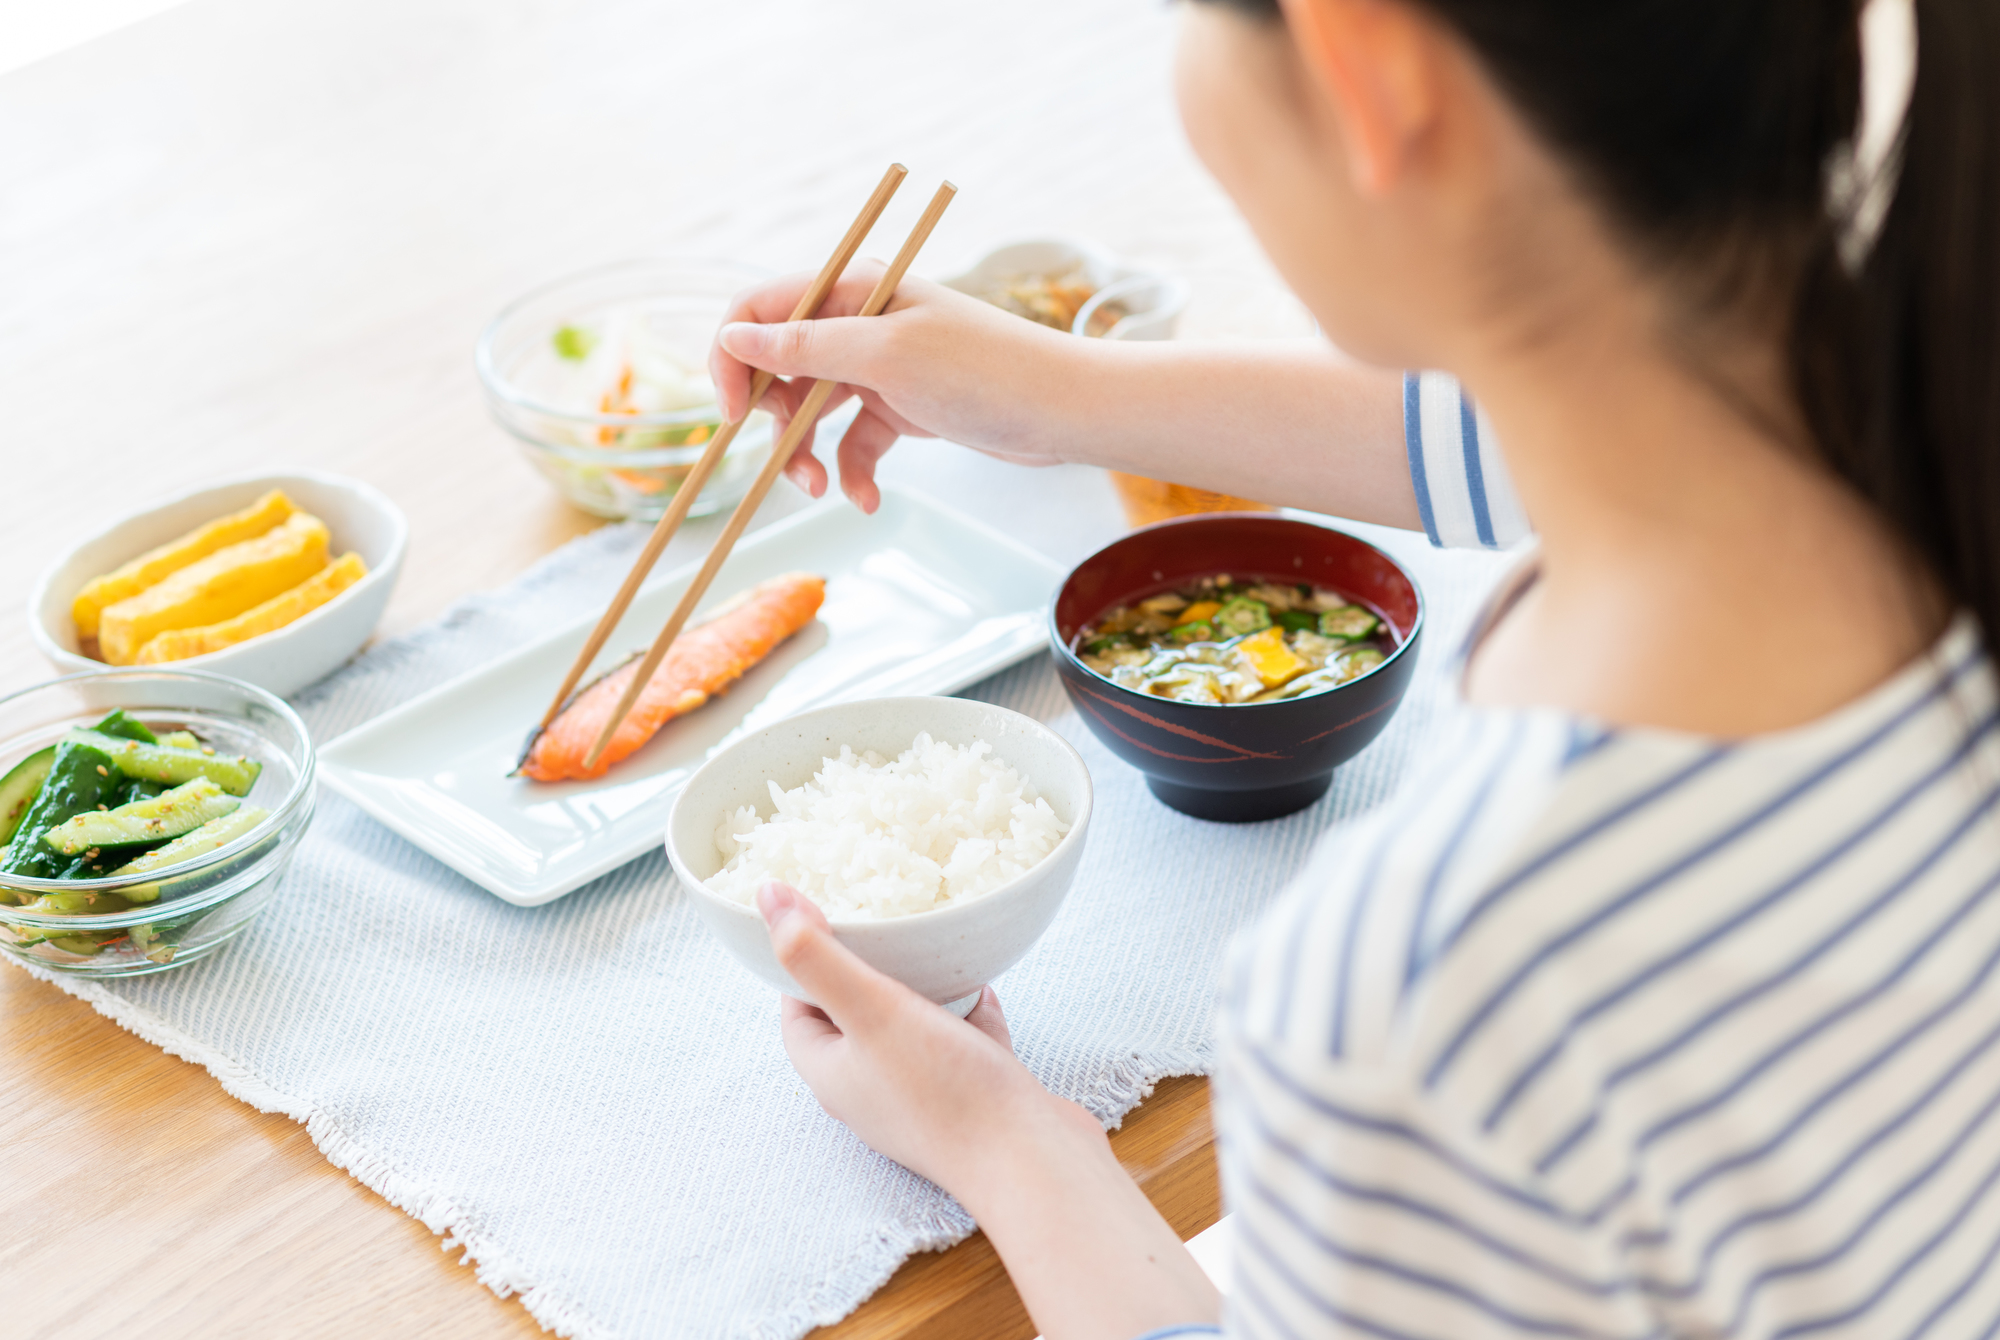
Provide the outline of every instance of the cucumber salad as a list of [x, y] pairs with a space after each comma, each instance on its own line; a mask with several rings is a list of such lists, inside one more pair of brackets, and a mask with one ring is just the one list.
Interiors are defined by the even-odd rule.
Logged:
[[[20, 761], [0, 779], [0, 873], [46, 880], [93, 880], [154, 875], [221, 848], [269, 819], [268, 811], [244, 802], [263, 766], [246, 757], [221, 754], [187, 730], [160, 736], [121, 709]], [[109, 890], [92, 888], [40, 893], [0, 887], [0, 900], [35, 914], [71, 916], [122, 913], [160, 901], [163, 884], [143, 881]], [[154, 962], [170, 963], [184, 925], [165, 920], [157, 924], [99, 931], [33, 933], [14, 941], [17, 949], [44, 942], [73, 954], [93, 955], [127, 937]]]

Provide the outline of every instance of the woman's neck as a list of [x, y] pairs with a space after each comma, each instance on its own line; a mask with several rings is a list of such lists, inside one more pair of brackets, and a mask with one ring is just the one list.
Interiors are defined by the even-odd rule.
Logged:
[[1937, 589], [1869, 507], [1801, 450], [1783, 443], [1781, 415], [1759, 415], [1745, 406], [1783, 403], [1781, 360], [1770, 347], [1730, 361], [1746, 373], [1733, 393], [1699, 376], [1663, 348], [1652, 316], [1635, 300], [1579, 313], [1532, 339], [1496, 340], [1465, 358], [1465, 379], [1495, 424], [1518, 491], [1541, 539], [1541, 580], [1484, 639], [1467, 671], [1467, 695], [1483, 705], [1550, 705], [1614, 722], [1736, 737], [1804, 724], [1856, 698], [1895, 673], [1936, 640], [1949, 612]]

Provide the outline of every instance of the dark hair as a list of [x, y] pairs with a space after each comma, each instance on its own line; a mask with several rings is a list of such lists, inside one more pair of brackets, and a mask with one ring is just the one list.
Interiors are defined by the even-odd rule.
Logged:
[[[1919, 70], [1904, 130], [1900, 179], [1879, 236], [1856, 274], [1839, 257], [1840, 226], [1826, 210], [1828, 165], [1857, 129], [1860, 79], [1858, 0], [1413, 0], [1459, 32], [1499, 85], [1646, 258], [1709, 283], [1714, 297], [1774, 298], [1786, 323], [1792, 391], [1820, 457], [1877, 508], [1960, 602], [1978, 615], [1989, 642], [2000, 641], [2000, 76], [2000, 5], [1991, 0], [1916, 0]], [[1219, 0], [1256, 17], [1276, 17], [1275, 0]]]

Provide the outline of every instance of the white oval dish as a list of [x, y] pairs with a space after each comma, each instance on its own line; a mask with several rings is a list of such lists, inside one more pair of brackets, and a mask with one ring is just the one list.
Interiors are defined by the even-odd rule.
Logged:
[[332, 553], [358, 552], [370, 570], [364, 578], [331, 601], [285, 627], [223, 650], [161, 665], [161, 669], [200, 669], [232, 677], [285, 697], [336, 670], [366, 642], [383, 613], [402, 566], [409, 530], [403, 513], [379, 491], [360, 481], [323, 473], [301, 471], [240, 477], [190, 490], [115, 523], [62, 556], [40, 579], [28, 604], [32, 635], [43, 654], [65, 673], [104, 670], [105, 665], [80, 654], [71, 608], [75, 595], [88, 581], [227, 513], [241, 509], [270, 489], [283, 489], [300, 508], [321, 518], [330, 529]]
[[899, 697], [840, 704], [805, 713], [748, 735], [714, 757], [690, 778], [670, 815], [665, 845], [673, 867], [704, 921], [743, 966], [785, 994], [810, 1000], [777, 962], [758, 911], [709, 890], [704, 882], [724, 863], [714, 838], [726, 812], [745, 805], [769, 811], [768, 783], [788, 789], [802, 784], [843, 745], [892, 757], [907, 749], [919, 731], [959, 746], [985, 740], [999, 758], [1027, 777], [1070, 828], [1050, 856], [1006, 885], [972, 901], [901, 917], [834, 921], [834, 937], [868, 963], [958, 1014], [969, 1012], [981, 988], [1024, 955], [1052, 921], [1074, 877], [1084, 846], [1094, 794], [1088, 769], [1075, 749], [1056, 732], [1027, 716], [983, 702], [949, 697]]

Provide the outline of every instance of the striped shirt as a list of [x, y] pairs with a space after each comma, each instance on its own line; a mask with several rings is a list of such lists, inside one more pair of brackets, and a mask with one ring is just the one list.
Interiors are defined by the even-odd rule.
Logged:
[[1410, 373], [1404, 377], [1404, 428], [1410, 471], [1422, 524], [1431, 542], [1442, 547], [1500, 549], [1509, 547], [1530, 535], [1529, 523], [1515, 495], [1489, 421], [1454, 379], [1443, 372]]
[[[1237, 1230], [1228, 1330], [1251, 1337], [1713, 1337], [1888, 1336], [1940, 1340], [2000, 1335], [2000, 737], [2000, 688], [1972, 620], [1961, 617], [1928, 655], [1856, 702], [1805, 727], [1732, 742], [1658, 730], [1607, 727], [1554, 710], [1460, 709], [1430, 771], [1366, 821], [1338, 832], [1232, 961], [1216, 1090], [1224, 1185]], [[1456, 459], [1429, 438], [1431, 382], [1414, 378], [1429, 524], [1438, 537], [1505, 543], [1489, 460], [1490, 434], [1461, 406]], [[1473, 501], [1472, 459], [1483, 468], [1485, 523]]]

